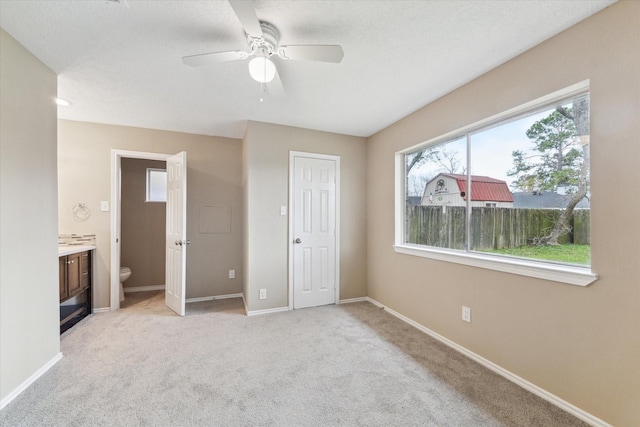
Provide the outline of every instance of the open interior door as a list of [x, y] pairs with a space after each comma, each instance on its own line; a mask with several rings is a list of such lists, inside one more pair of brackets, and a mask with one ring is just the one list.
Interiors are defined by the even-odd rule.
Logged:
[[169, 158], [166, 163], [167, 173], [166, 233], [166, 271], [165, 304], [180, 316], [185, 316], [186, 261], [186, 247], [189, 242], [186, 238], [186, 222], [187, 156], [186, 152], [181, 152]]

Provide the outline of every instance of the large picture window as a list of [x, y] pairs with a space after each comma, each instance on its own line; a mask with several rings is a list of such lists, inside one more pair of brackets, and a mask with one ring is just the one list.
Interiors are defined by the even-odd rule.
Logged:
[[402, 233], [400, 244], [409, 247], [441, 250], [468, 255], [479, 254], [482, 259], [512, 260], [512, 264], [526, 261], [531, 265], [542, 264], [590, 269], [590, 252], [589, 96], [586, 89], [567, 96], [528, 107], [426, 143], [399, 155], [403, 179], [402, 226], [396, 229]]

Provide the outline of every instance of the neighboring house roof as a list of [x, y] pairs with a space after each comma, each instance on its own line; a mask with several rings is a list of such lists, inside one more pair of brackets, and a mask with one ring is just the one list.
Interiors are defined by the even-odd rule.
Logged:
[[[571, 198], [571, 195], [564, 195], [553, 192], [513, 192], [514, 204], [513, 208], [524, 208], [533, 209], [537, 208], [544, 209], [562, 209], [566, 208]], [[589, 199], [585, 197], [576, 205], [576, 209], [590, 209], [590, 203]]]
[[[485, 176], [471, 175], [471, 189], [472, 201], [512, 202], [514, 201], [513, 197], [506, 182], [501, 180]], [[428, 184], [440, 176], [445, 176], [456, 180], [460, 192], [466, 192], [467, 188], [467, 176], [460, 174], [452, 174], [442, 173], [432, 179]]]
[[408, 205], [411, 206], [421, 206], [422, 196], [408, 196], [407, 199]]

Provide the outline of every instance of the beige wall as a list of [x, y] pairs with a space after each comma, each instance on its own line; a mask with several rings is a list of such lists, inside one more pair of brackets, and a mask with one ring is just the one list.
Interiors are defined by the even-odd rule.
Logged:
[[[249, 122], [243, 144], [243, 156], [245, 203], [245, 241], [244, 245], [245, 278], [244, 289], [246, 302], [250, 311], [288, 307], [288, 217], [280, 215], [280, 206], [288, 206], [289, 154], [291, 150], [341, 156], [341, 189], [340, 292], [339, 299], [345, 299], [366, 296], [366, 213], [365, 209], [366, 163], [366, 150], [365, 139], [361, 138], [256, 122]], [[267, 300], [258, 300], [260, 287], [267, 289]]]
[[[640, 199], [636, 190], [640, 185], [637, 170], [640, 156], [640, 2], [620, 2], [431, 104], [371, 137], [368, 142], [368, 288], [369, 296], [440, 334], [588, 412], [614, 425], [633, 426], [640, 420], [640, 285], [638, 250]], [[586, 79], [591, 81], [592, 267], [601, 279], [585, 288], [394, 253], [394, 153]], [[468, 324], [460, 320], [462, 304], [471, 307], [473, 323]], [[629, 191], [610, 191], [623, 183]]]
[[[95, 233], [97, 237], [97, 281], [94, 293], [94, 307], [109, 307], [110, 229], [110, 212], [100, 212], [100, 201], [110, 200], [110, 169], [112, 149], [172, 154], [185, 150], [188, 156], [187, 229], [187, 236], [191, 241], [187, 254], [187, 298], [204, 297], [240, 293], [242, 288], [242, 224], [241, 159], [242, 141], [233, 139], [110, 125], [60, 120], [58, 125], [59, 195], [59, 220], [61, 233]], [[202, 233], [200, 229], [200, 213], [202, 205], [213, 205], [231, 208], [231, 233], [218, 234]], [[71, 207], [79, 202], [85, 202], [93, 213], [85, 222], [76, 222], [71, 214]], [[228, 269], [236, 269], [236, 279], [228, 279]]]
[[121, 266], [126, 266], [132, 269], [132, 276], [122, 285], [126, 288], [131, 287], [165, 285], [165, 249], [166, 227], [166, 203], [146, 202], [146, 188], [147, 168], [166, 169], [166, 162], [150, 160], [127, 158], [122, 158], [121, 166]]
[[60, 353], [59, 336], [59, 303], [58, 282], [56, 154], [56, 107], [53, 101], [57, 93], [57, 76], [0, 28], [0, 199], [0, 401], [6, 400], [7, 396]]

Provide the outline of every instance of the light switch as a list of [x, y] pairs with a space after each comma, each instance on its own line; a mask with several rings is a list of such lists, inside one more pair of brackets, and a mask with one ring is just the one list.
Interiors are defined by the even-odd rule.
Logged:
[[286, 216], [287, 214], [287, 206], [281, 206], [280, 209], [280, 215], [282, 216]]
[[101, 201], [100, 206], [100, 210], [103, 212], [108, 212], [109, 210], [109, 202], [107, 201]]

